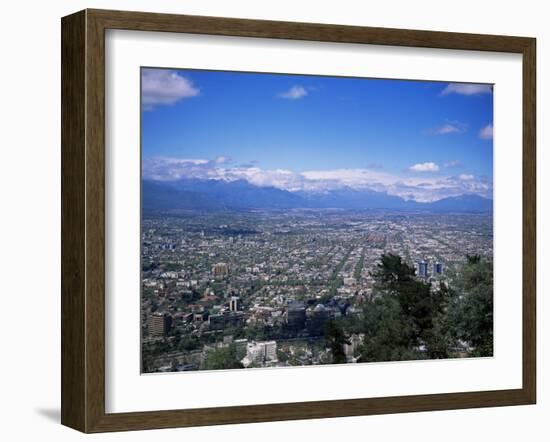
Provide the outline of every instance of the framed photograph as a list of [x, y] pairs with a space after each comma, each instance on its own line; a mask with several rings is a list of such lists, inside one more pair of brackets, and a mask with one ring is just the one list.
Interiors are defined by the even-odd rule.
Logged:
[[98, 432], [531, 404], [536, 401], [535, 298], [536, 277], [535, 38], [97, 10], [87, 10], [62, 18], [62, 423], [84, 432]]

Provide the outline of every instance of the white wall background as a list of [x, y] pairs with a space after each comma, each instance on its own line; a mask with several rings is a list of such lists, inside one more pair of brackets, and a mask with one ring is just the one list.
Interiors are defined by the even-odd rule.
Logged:
[[518, 2], [462, 0], [458, 2], [391, 0], [369, 4], [366, 0], [312, 1], [182, 0], [130, 1], [108, 0], [53, 0], [46, 2], [20, 0], [2, 5], [0, 95], [3, 104], [0, 110], [0, 264], [2, 312], [0, 325], [2, 332], [0, 386], [0, 434], [3, 440], [47, 439], [60, 441], [81, 440], [87, 437], [59, 425], [60, 389], [60, 23], [60, 17], [87, 7], [298, 21], [533, 36], [538, 38], [538, 264], [538, 338], [539, 370], [538, 405], [532, 406], [286, 422], [110, 434], [91, 436], [97, 440], [145, 440], [151, 437], [166, 438], [280, 441], [284, 438], [306, 438], [318, 441], [352, 438], [378, 440], [437, 441], [490, 440], [507, 441], [524, 440], [545, 441], [550, 434], [550, 383], [547, 376], [550, 368], [550, 326], [545, 317], [549, 304], [544, 295], [550, 288], [550, 279], [543, 272], [550, 258], [550, 233], [543, 226], [550, 222], [550, 206], [543, 190], [550, 186], [550, 176], [543, 173], [550, 165], [550, 156], [544, 147], [550, 143], [550, 128], [544, 124], [550, 120], [550, 86], [543, 80], [550, 77], [550, 31], [545, 2], [532, 0]]

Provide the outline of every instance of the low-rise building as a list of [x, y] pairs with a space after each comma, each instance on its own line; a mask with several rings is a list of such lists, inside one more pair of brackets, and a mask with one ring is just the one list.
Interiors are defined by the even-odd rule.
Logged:
[[246, 355], [243, 359], [242, 362], [245, 367], [247, 367], [253, 364], [263, 365], [267, 362], [277, 362], [277, 345], [276, 341], [264, 341], [262, 342], [252, 342], [247, 344]]

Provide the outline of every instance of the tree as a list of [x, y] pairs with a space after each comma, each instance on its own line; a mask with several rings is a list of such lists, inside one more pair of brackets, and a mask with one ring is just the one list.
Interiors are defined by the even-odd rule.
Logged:
[[418, 358], [411, 345], [412, 326], [410, 321], [406, 321], [402, 313], [402, 309], [396, 296], [387, 295], [378, 298], [368, 304], [364, 311], [365, 335], [365, 341], [360, 349], [361, 357], [361, 361], [366, 362], [391, 361]]
[[383, 294], [396, 296], [401, 312], [401, 319], [409, 334], [409, 346], [419, 346], [428, 342], [431, 338], [434, 325], [434, 318], [442, 309], [442, 303], [444, 299], [440, 294], [432, 294], [430, 284], [415, 278], [415, 268], [402, 261], [400, 256], [389, 254], [381, 256], [381, 261], [372, 275], [375, 280], [375, 287]]
[[381, 291], [394, 293], [398, 291], [404, 283], [414, 280], [415, 274], [414, 268], [402, 261], [401, 257], [390, 253], [381, 255], [381, 262], [377, 264], [377, 267], [375, 271], [371, 273], [376, 283], [375, 288]]
[[172, 371], [176, 371], [179, 364], [177, 358], [172, 358], [171, 361], [171, 369]]
[[178, 349], [181, 351], [190, 351], [195, 350], [201, 347], [201, 344], [199, 339], [197, 336], [187, 335], [181, 339], [178, 343]]
[[444, 283], [440, 281], [438, 289], [432, 292], [431, 294], [434, 311], [431, 330], [425, 336], [427, 344], [428, 356], [433, 359], [440, 359], [449, 357], [449, 349], [454, 346], [455, 340], [452, 333], [453, 328], [453, 324], [448, 313], [448, 307], [456, 293], [452, 290]]
[[438, 290], [432, 291], [430, 284], [416, 278], [414, 268], [403, 261], [400, 256], [392, 254], [384, 254], [375, 271], [371, 274], [375, 281], [376, 296], [364, 309], [366, 339], [362, 351], [362, 361], [381, 361], [426, 358], [438, 358], [447, 357], [447, 350], [450, 344], [448, 337], [445, 333], [445, 317], [449, 294], [446, 286], [441, 284]]
[[327, 343], [331, 350], [334, 364], [346, 363], [347, 359], [344, 350], [344, 344], [349, 344], [348, 338], [346, 337], [344, 332], [342, 326], [335, 321], [331, 320], [327, 322], [325, 328], [325, 339]]
[[453, 323], [453, 330], [455, 338], [468, 342], [474, 349], [473, 356], [493, 356], [493, 261], [482, 259], [478, 256], [468, 256], [466, 262], [462, 268], [456, 281], [456, 288], [458, 295], [451, 306], [449, 314]]
[[222, 348], [210, 350], [208, 351], [205, 359], [203, 368], [207, 370], [228, 369], [233, 369], [244, 368], [241, 362], [237, 359], [236, 349], [234, 345], [230, 345], [230, 346]]
[[268, 336], [265, 324], [258, 323], [260, 324], [248, 325], [245, 329], [244, 334], [246, 338], [251, 341], [262, 341], [266, 340], [267, 336]]
[[381, 256], [381, 261], [372, 275], [375, 281], [375, 290], [373, 299], [364, 306], [363, 331], [365, 335], [365, 343], [360, 349], [362, 361], [385, 361], [426, 358], [447, 358], [459, 341], [464, 341], [474, 348], [472, 356], [489, 356], [493, 354], [493, 266], [491, 261], [482, 259], [479, 255], [467, 256], [464, 264], [454, 279], [452, 288], [442, 281], [435, 289], [425, 282], [416, 278], [414, 268], [403, 262], [399, 256], [390, 254]]
[[281, 362], [287, 362], [289, 359], [287, 352], [286, 352], [281, 349], [277, 349], [277, 359]]

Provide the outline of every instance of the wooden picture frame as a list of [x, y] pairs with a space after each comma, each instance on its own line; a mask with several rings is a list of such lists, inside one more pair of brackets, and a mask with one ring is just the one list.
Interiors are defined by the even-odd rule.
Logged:
[[[532, 38], [302, 23], [99, 10], [85, 10], [62, 18], [62, 299], [62, 424], [84, 432], [98, 432], [334, 417], [529, 404], [534, 404], [536, 399], [536, 318], [535, 301], [536, 279], [536, 94], [536, 75], [535, 71], [536, 41]], [[186, 33], [412, 47], [504, 52], [521, 54], [523, 59], [523, 171], [523, 386], [519, 389], [291, 403], [109, 414], [105, 412], [105, 97], [105, 29], [113, 29]]]

